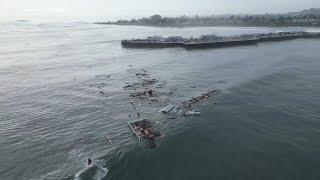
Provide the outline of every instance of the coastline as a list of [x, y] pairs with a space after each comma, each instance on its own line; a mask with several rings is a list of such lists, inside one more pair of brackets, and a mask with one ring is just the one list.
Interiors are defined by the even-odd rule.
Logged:
[[233, 24], [224, 24], [206, 25], [157, 25], [139, 24], [123, 24], [115, 23], [99, 22], [95, 22], [92, 24], [101, 25], [107, 25], [126, 26], [130, 26], [145, 27], [164, 28], [192, 28], [211, 27], [251, 27], [270, 28], [311, 28], [320, 28], [320, 25], [314, 26], [297, 26], [279, 25], [255, 25], [245, 24], [241, 25]]

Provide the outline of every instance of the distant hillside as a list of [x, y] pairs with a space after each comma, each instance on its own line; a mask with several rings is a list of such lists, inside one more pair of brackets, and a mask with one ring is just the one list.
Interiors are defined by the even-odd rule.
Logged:
[[310, 8], [312, 9], [304, 10], [299, 12], [295, 12], [279, 14], [253, 14], [221, 15], [215, 15], [202, 17], [197, 15], [195, 16], [168, 17], [163, 17], [160, 15], [154, 15], [147, 18], [136, 19], [126, 20], [119, 20], [115, 22], [98, 22], [95, 24], [104, 24], [127, 25], [149, 26], [172, 27], [177, 27], [200, 26], [311, 26], [320, 27], [320, 8]]
[[300, 14], [307, 15], [309, 14], [312, 15], [310, 14], [315, 15], [320, 15], [320, 8], [310, 8], [312, 9], [304, 10], [299, 12]]

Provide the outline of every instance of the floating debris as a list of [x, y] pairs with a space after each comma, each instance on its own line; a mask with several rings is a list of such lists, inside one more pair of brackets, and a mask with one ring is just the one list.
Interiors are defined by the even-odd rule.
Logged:
[[150, 101], [153, 102], [159, 102], [159, 99], [155, 98], [150, 98]]
[[100, 78], [110, 78], [111, 76], [112, 75], [102, 74], [100, 75], [95, 75], [95, 77]]
[[134, 97], [141, 98], [150, 97], [155, 95], [154, 92], [154, 90], [143, 90], [145, 91], [136, 92], [131, 94], [130, 97]]
[[147, 92], [146, 91], [142, 91], [140, 92], [133, 93], [129, 96], [133, 97], [137, 97], [146, 96], [147, 94]]
[[112, 141], [110, 137], [109, 136], [105, 136], [106, 140], [111, 144], [112, 144]]
[[[126, 84], [123, 88], [127, 90], [131, 89], [140, 88], [146, 87], [146, 86], [155, 84], [160, 80], [154, 79], [143, 79], [142, 82], [126, 83]], [[162, 86], [163, 88], [163, 85]]]
[[198, 115], [196, 116], [200, 115], [200, 111], [190, 110], [192, 111], [188, 111], [183, 114], [185, 116], [189, 116]]
[[142, 86], [155, 84], [160, 81], [157, 79], [153, 79], [155, 78], [151, 79], [144, 79], [141, 84], [144, 85]]
[[131, 129], [137, 137], [139, 141], [146, 141], [150, 148], [154, 148], [156, 147], [156, 143], [155, 138], [160, 137], [163, 135], [159, 132], [153, 129], [152, 122], [146, 119], [138, 119], [140, 120], [130, 121], [129, 120], [128, 124]]
[[136, 76], [149, 76], [149, 74], [145, 73], [136, 73]]
[[165, 113], [169, 113], [173, 110], [174, 110], [176, 106], [174, 105], [167, 105], [167, 106], [159, 110], [159, 112]]
[[191, 99], [191, 100], [183, 102], [185, 108], [190, 109], [191, 107], [191, 105], [195, 104], [201, 101], [206, 100], [210, 97], [214, 95], [219, 93], [221, 91], [217, 90], [214, 90], [207, 93], [204, 93], [201, 95], [197, 97]]
[[123, 88], [126, 90], [128, 90], [135, 89], [133, 90], [142, 89], [146, 89], [151, 87], [148, 86], [152, 85], [156, 86], [151, 88], [161, 88], [165, 86], [164, 85], [163, 83], [159, 83], [159, 79], [153, 78], [151, 78], [149, 73], [148, 73], [146, 69], [142, 69], [140, 70], [135, 72], [135, 76], [136, 76], [138, 80], [137, 82], [127, 83], [126, 84]]

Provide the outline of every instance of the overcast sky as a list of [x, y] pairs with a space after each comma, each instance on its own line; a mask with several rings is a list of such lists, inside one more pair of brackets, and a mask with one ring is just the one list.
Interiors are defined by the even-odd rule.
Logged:
[[149, 16], [156, 13], [165, 16], [196, 15], [224, 14], [231, 13], [235, 14], [240, 13], [272, 13], [294, 11], [310, 8], [320, 8], [320, 0], [0, 0], [0, 19], [13, 18], [20, 18], [37, 17], [41, 18], [46, 17], [92, 17], [96, 16], [114, 19], [115, 18], [123, 18]]

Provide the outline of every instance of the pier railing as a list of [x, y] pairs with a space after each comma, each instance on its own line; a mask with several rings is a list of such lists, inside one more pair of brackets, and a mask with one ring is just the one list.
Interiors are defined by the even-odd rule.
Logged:
[[128, 121], [128, 125], [131, 129], [133, 132], [137, 137], [139, 141], [140, 143], [141, 141], [141, 139], [140, 134], [139, 136], [136, 130], [135, 130], [131, 124], [134, 124], [132, 123], [143, 121], [143, 119], [140, 119], [136, 120]]

